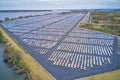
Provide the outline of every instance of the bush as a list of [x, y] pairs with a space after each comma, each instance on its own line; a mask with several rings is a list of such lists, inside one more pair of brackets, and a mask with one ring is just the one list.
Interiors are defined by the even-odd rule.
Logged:
[[1, 29], [0, 31], [0, 42], [4, 43], [8, 43], [8, 39], [6, 39], [3, 35]]
[[20, 51], [16, 50], [13, 46], [12, 47], [10, 43], [7, 43], [9, 42], [8, 39], [4, 38], [4, 37], [1, 30], [0, 31], [0, 39], [2, 42], [8, 42], [6, 43], [4, 45], [4, 51], [3, 58], [4, 56], [4, 61], [10, 65], [10, 66], [14, 66], [13, 67], [16, 71], [16, 72], [21, 74], [25, 74], [25, 79], [29, 80], [33, 80], [31, 78], [31, 73], [30, 75], [31, 69], [30, 71], [29, 65], [28, 67], [22, 59], [22, 57]]
[[11, 19], [6, 17], [5, 19], [6, 23], [8, 21], [11, 21], [9, 20]]
[[87, 24], [82, 26], [81, 27], [89, 29], [103, 32], [111, 34], [118, 35], [119, 37], [120, 33], [120, 27], [107, 26], [101, 25], [103, 26], [96, 26], [91, 24]]
[[4, 22], [2, 21], [4, 20], [0, 20], [0, 23]]
[[19, 51], [17, 51], [14, 47], [6, 45], [4, 47], [4, 61], [8, 63], [13, 66], [17, 73], [21, 74], [25, 74], [25, 76], [27, 80], [32, 80], [30, 79], [31, 75], [30, 73], [31, 71], [29, 67], [28, 67], [22, 59]]

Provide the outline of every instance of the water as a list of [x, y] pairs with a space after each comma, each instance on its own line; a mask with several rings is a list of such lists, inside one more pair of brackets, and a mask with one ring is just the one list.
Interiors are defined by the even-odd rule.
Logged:
[[24, 79], [23, 75], [19, 75], [15, 73], [15, 71], [8, 66], [3, 60], [3, 51], [2, 44], [0, 44], [0, 80], [24, 80]]
[[42, 15], [51, 13], [54, 14], [64, 12], [69, 12], [69, 10], [51, 10], [53, 11], [48, 11], [34, 12], [0, 12], [0, 20], [4, 20], [6, 18], [4, 17], [12, 18], [16, 18], [20, 16], [24, 16], [35, 15]]
[[54, 13], [51, 11], [46, 11], [42, 12], [0, 12], [0, 20], [4, 20], [5, 17], [11, 18], [15, 18], [20, 16], [24, 16], [35, 15], [41, 15], [50, 13]]

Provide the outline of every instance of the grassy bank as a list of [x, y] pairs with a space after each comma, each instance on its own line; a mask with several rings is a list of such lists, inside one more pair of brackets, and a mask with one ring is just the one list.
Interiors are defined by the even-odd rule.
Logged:
[[4, 55], [3, 53], [4, 60], [8, 65], [9, 63], [9, 66], [13, 67], [13, 68], [16, 72], [16, 73], [20, 74], [24, 74], [25, 80], [33, 80], [30, 73], [31, 70], [30, 69], [25, 63], [22, 59], [22, 56], [20, 55], [21, 53], [17, 50], [15, 49], [13, 45], [11, 45], [9, 41], [3, 34], [2, 30], [0, 30], [0, 42], [3, 43], [4, 47], [3, 45], [4, 51]]
[[116, 70], [118, 71], [114, 71], [101, 74], [97, 75], [93, 75], [88, 77], [77, 79], [75, 80], [120, 80], [120, 70]]
[[2, 31], [0, 29], [0, 42], [1, 42], [5, 44], [8, 42], [8, 38], [7, 40], [3, 35]]
[[98, 31], [106, 33], [115, 35], [120, 36], [120, 26], [114, 27], [109, 26], [105, 26], [101, 25], [103, 26], [99, 25], [88, 24], [84, 25], [78, 27], [85, 28]]
[[4, 61], [10, 65], [12, 68], [13, 66], [13, 68], [16, 72], [16, 73], [20, 74], [24, 74], [25, 78], [25, 80], [33, 80], [30, 73], [31, 70], [30, 69], [25, 63], [22, 59], [20, 54], [19, 51], [15, 50], [16, 49], [12, 46], [8, 45], [4, 45], [4, 55], [3, 53], [4, 57]]
[[91, 11], [91, 15], [92, 21], [93, 23], [102, 24], [120, 24], [120, 11]]
[[[28, 66], [26, 67], [29, 67], [30, 71], [30, 74], [32, 78], [32, 80], [54, 80], [54, 77], [51, 76], [39, 63], [38, 64], [36, 60], [33, 59], [35, 58], [32, 58], [29, 54], [25, 54], [27, 53], [22, 49], [21, 50], [20, 46], [15, 43], [13, 39], [8, 36], [2, 29], [0, 29], [3, 35], [9, 42], [12, 46], [14, 50], [20, 53], [21, 59], [18, 65], [21, 66], [25, 66], [20, 63], [22, 62], [26, 63], [24, 64]], [[15, 62], [18, 63], [18, 62], [19, 61]]]

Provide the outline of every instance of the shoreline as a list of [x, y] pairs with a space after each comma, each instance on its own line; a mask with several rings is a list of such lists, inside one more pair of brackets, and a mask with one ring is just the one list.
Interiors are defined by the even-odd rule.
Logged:
[[[26, 77], [22, 74], [18, 74], [17, 75], [16, 70], [12, 69], [14, 68], [12, 67], [8, 64], [5, 62], [4, 61], [4, 56], [3, 58], [4, 52], [3, 53], [4, 49], [3, 48], [4, 44], [2, 43], [0, 43], [0, 66], [1, 64], [0, 69], [1, 69], [0, 74], [1, 75], [0, 79], [3, 80], [9, 80], [7, 79], [12, 80], [16, 80], [16, 79], [20, 80], [24, 80], [25, 78]], [[6, 76], [7, 76], [7, 77], [6, 78]]]

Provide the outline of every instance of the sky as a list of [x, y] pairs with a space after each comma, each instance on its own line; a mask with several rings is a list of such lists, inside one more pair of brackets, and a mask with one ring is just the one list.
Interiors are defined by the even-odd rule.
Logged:
[[119, 8], [120, 10], [120, 0], [0, 0], [0, 10], [19, 10], [26, 9], [24, 10], [29, 9], [36, 9], [34, 10], [40, 9], [38, 10], [42, 9], [40, 10], [47, 9], [96, 9], [100, 8], [98, 9], [103, 8], [101, 9], [110, 8]]

